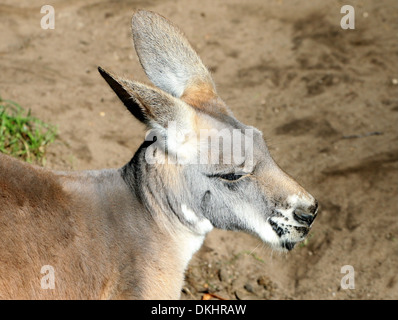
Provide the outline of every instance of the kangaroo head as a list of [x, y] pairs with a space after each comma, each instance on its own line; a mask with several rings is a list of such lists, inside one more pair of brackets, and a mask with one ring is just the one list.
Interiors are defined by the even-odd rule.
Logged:
[[146, 139], [154, 143], [145, 148], [145, 155], [147, 180], [151, 180], [159, 189], [151, 193], [150, 201], [155, 202], [165, 211], [173, 213], [186, 227], [199, 234], [205, 234], [214, 227], [229, 230], [238, 230], [252, 233], [276, 249], [291, 250], [297, 242], [302, 241], [308, 233], [317, 212], [317, 201], [294, 180], [281, 170], [273, 160], [260, 131], [238, 121], [227, 106], [219, 97], [210, 74], [181, 31], [164, 17], [152, 12], [139, 10], [135, 13], [132, 20], [132, 28], [134, 45], [143, 68], [155, 87], [117, 77], [99, 68], [100, 73], [132, 114], [151, 129]]

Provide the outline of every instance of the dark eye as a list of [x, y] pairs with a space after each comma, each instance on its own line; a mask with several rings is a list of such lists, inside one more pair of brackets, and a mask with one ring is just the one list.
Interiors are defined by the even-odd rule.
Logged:
[[228, 174], [222, 174], [217, 177], [219, 177], [223, 179], [231, 181], [235, 181], [241, 178], [244, 175], [233, 174], [235, 173], [230, 173]]

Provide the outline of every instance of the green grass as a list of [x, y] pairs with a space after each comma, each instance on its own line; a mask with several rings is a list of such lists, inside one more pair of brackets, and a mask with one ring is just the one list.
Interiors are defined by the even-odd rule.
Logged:
[[299, 242], [299, 247], [302, 248], [308, 246], [310, 240], [314, 237], [314, 233], [310, 233], [300, 244]]
[[21, 106], [14, 102], [9, 100], [3, 100], [0, 96], [0, 152], [17, 157], [23, 160], [31, 163], [35, 163], [43, 165], [45, 164], [45, 159], [46, 147], [55, 140], [57, 129], [56, 127], [45, 123], [38, 119], [32, 116], [30, 110], [28, 111], [24, 110]]

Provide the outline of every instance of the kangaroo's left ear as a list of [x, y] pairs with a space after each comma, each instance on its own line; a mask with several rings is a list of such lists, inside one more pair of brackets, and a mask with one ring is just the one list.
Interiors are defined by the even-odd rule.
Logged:
[[99, 66], [99, 72], [126, 107], [137, 119], [145, 124], [150, 128], [168, 128], [170, 122], [175, 122], [178, 127], [185, 130], [193, 130], [194, 124], [195, 111], [189, 105], [167, 93], [157, 88], [150, 87], [144, 84], [138, 82], [122, 79], [107, 72]]
[[230, 114], [230, 110], [227, 107], [217, 95], [214, 83], [209, 71], [205, 66], [180, 29], [171, 22], [159, 14], [149, 11], [139, 10], [133, 15], [132, 22], [132, 30], [134, 45], [140, 61], [148, 77], [157, 87], [174, 96], [199, 109], [206, 110], [212, 109], [214, 111]]

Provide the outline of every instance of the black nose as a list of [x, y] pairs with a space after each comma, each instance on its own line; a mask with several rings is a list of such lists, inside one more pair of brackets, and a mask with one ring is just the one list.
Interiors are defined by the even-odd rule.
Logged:
[[293, 216], [295, 220], [303, 224], [310, 225], [311, 225], [317, 215], [318, 205], [317, 201], [315, 201], [315, 204], [307, 208], [296, 208], [293, 213]]

